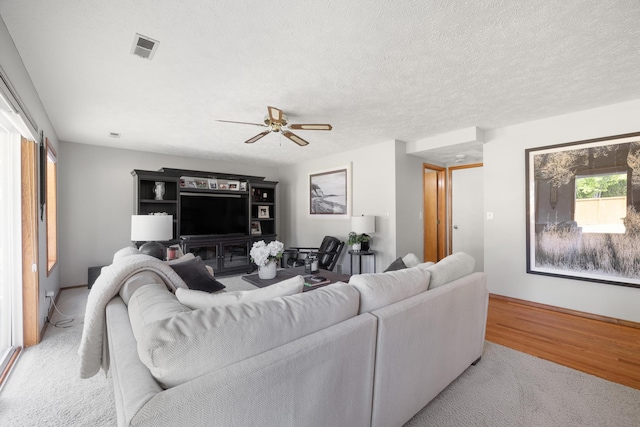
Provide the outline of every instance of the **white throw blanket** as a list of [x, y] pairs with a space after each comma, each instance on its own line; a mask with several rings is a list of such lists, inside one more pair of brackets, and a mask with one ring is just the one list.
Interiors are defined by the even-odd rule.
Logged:
[[162, 278], [168, 288], [174, 291], [179, 287], [187, 287], [185, 283], [172, 268], [162, 261], [147, 255], [137, 254], [114, 259], [113, 264], [103, 268], [100, 275], [96, 280], [88, 296], [84, 322], [83, 333], [78, 353], [81, 359], [80, 372], [80, 378], [90, 378], [99, 372], [101, 365], [106, 374], [108, 370], [108, 352], [106, 329], [106, 305], [112, 298], [118, 294], [120, 289], [127, 279], [139, 272], [147, 270], [155, 273]]

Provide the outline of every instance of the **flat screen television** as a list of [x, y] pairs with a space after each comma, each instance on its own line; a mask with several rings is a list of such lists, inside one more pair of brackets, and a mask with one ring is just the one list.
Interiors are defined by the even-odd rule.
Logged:
[[181, 193], [180, 198], [180, 236], [209, 236], [239, 234], [249, 235], [249, 208], [248, 197], [243, 195], [223, 194]]

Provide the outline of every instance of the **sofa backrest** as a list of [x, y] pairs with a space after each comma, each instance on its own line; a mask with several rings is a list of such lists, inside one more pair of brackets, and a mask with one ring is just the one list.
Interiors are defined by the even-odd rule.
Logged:
[[162, 304], [171, 304], [184, 307], [170, 292], [159, 287], [144, 287], [135, 292], [149, 288], [147, 298], [137, 298], [135, 304], [129, 304], [129, 314], [137, 344], [138, 355], [159, 383], [167, 388], [172, 387], [254, 356], [315, 332], [327, 328], [357, 315], [359, 304], [359, 292], [348, 284], [334, 284], [310, 292], [263, 301], [194, 310], [181, 313], [159, 320], [145, 318], [145, 313], [152, 313], [145, 305], [145, 300], [153, 305], [154, 293], [163, 293]]

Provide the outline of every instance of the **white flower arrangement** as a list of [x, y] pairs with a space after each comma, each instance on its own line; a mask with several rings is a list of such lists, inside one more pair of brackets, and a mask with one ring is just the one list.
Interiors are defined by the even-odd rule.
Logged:
[[282, 242], [275, 240], [267, 244], [262, 240], [254, 243], [250, 252], [251, 259], [258, 267], [265, 266], [269, 261], [281, 259], [283, 254], [284, 246]]

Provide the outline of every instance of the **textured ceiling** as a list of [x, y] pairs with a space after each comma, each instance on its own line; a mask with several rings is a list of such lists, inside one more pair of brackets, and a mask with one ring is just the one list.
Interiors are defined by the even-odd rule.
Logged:
[[[133, 0], [86, 1], [70, 0], [1, 0], [0, 11], [60, 139], [65, 141], [266, 165], [287, 164], [394, 139], [409, 142], [464, 128], [490, 129], [599, 106], [640, 98], [640, 1], [612, 1], [430, 1], [270, 0], [221, 1]], [[285, 111], [292, 123], [332, 123], [333, 132], [298, 131], [311, 145], [302, 148], [278, 134], [271, 134], [252, 145], [242, 143], [262, 130], [258, 127], [215, 122], [220, 119], [261, 123], [269, 104]], [[136, 32], [161, 42], [153, 60], [145, 60], [129, 54]], [[109, 138], [109, 132], [122, 133], [120, 139]]]

